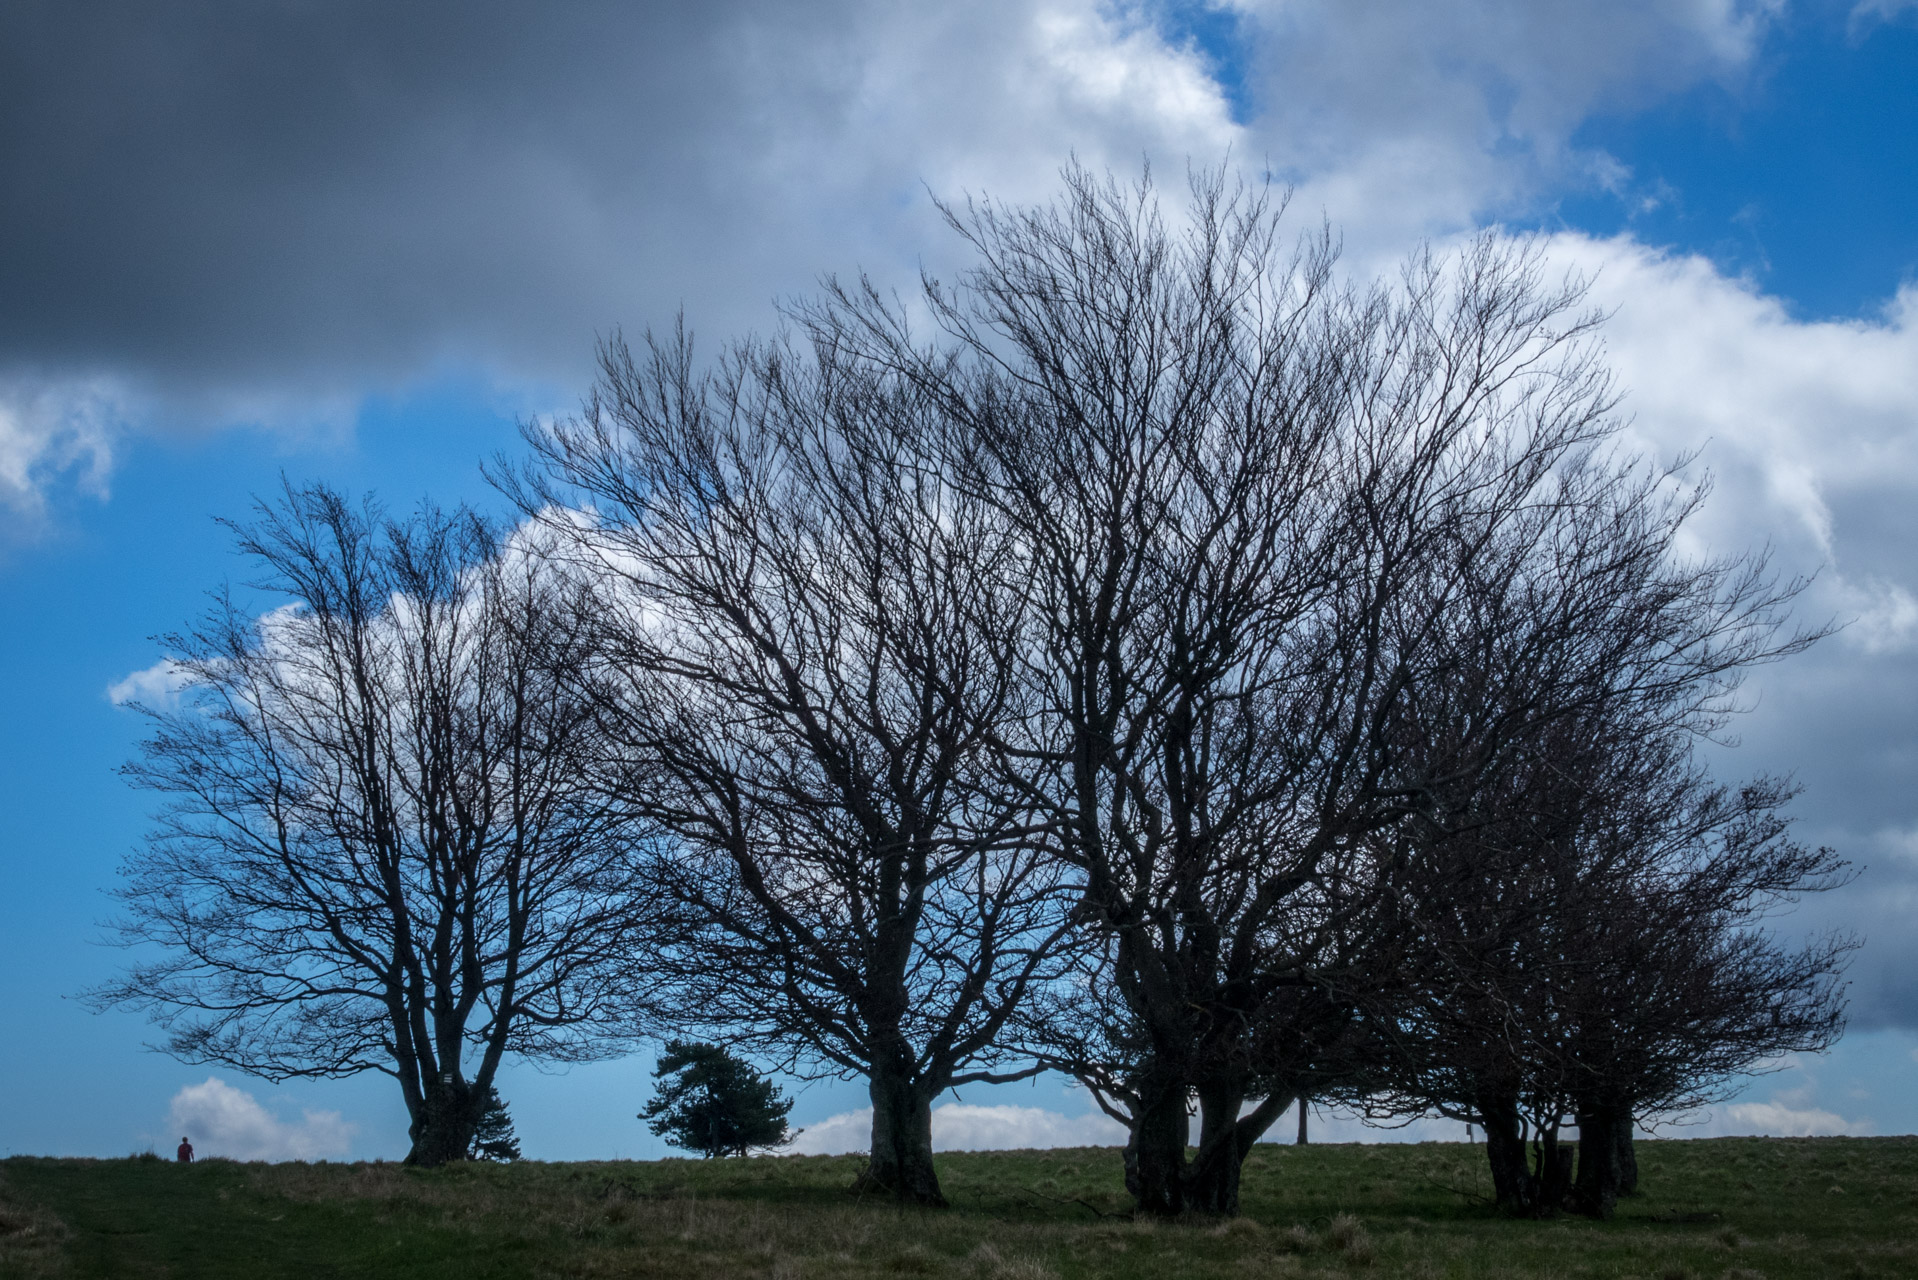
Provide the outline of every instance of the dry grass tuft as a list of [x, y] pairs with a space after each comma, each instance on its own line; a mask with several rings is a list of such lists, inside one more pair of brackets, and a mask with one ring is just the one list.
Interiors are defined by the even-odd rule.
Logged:
[[1281, 1250], [1294, 1254], [1308, 1254], [1318, 1247], [1318, 1238], [1310, 1229], [1302, 1225], [1294, 1225], [1278, 1236], [1276, 1243]]
[[983, 1280], [1057, 1280], [1056, 1273], [1034, 1258], [1022, 1256], [1005, 1257], [992, 1243], [982, 1243], [968, 1256], [968, 1261]]
[[0, 1174], [0, 1275], [30, 1280], [64, 1275], [67, 1271], [65, 1249], [70, 1233], [65, 1223], [56, 1215], [42, 1206], [24, 1203], [12, 1196], [4, 1174]]
[[1327, 1230], [1327, 1240], [1331, 1249], [1341, 1254], [1354, 1265], [1369, 1266], [1377, 1259], [1376, 1249], [1363, 1223], [1356, 1217], [1348, 1213], [1341, 1213], [1332, 1219]]

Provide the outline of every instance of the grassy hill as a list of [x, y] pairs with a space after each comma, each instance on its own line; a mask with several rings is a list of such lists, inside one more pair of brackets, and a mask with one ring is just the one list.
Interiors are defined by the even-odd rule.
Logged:
[[1500, 1221], [1479, 1200], [1487, 1188], [1481, 1151], [1458, 1144], [1260, 1146], [1247, 1167], [1242, 1220], [1160, 1224], [1128, 1220], [1115, 1149], [943, 1154], [938, 1171], [955, 1208], [939, 1214], [850, 1199], [857, 1157], [464, 1166], [424, 1172], [390, 1164], [247, 1165], [212, 1159], [187, 1168], [156, 1160], [11, 1159], [0, 1163], [0, 1277], [395, 1277], [476, 1280], [491, 1277], [952, 1277], [956, 1280], [1072, 1280], [1077, 1277], [1555, 1277], [1736, 1278], [1918, 1276], [1918, 1138], [1665, 1140], [1640, 1146], [1645, 1194], [1622, 1203], [1613, 1223]]

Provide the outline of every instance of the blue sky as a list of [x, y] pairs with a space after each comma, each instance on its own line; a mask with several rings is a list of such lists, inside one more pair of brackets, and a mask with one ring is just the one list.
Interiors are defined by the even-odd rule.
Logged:
[[[149, 1054], [138, 1017], [90, 1014], [70, 998], [121, 961], [98, 941], [118, 858], [139, 840], [149, 802], [116, 777], [140, 730], [107, 689], [162, 657], [154, 637], [189, 622], [218, 583], [244, 574], [213, 517], [239, 515], [283, 475], [375, 491], [400, 506], [423, 494], [496, 506], [477, 462], [514, 446], [519, 415], [567, 410], [587, 384], [595, 335], [688, 317], [715, 336], [770, 324], [772, 300], [859, 266], [897, 283], [956, 261], [925, 193], [1044, 197], [1067, 154], [1119, 168], [1230, 162], [1286, 176], [1301, 216], [1336, 221], [1356, 271], [1490, 224], [1545, 233], [1553, 260], [1595, 275], [1638, 444], [1661, 453], [1701, 447], [1718, 485], [1698, 534], [1705, 546], [1770, 545], [1785, 569], [1820, 573], [1805, 608], [1851, 624], [1804, 659], [1762, 673], [1725, 772], [1791, 771], [1805, 784], [1801, 828], [1866, 867], [1857, 884], [1784, 923], [1855, 925], [1869, 940], [1854, 971], [1854, 1029], [1833, 1054], [1760, 1079], [1690, 1131], [1918, 1131], [1918, 430], [1918, 292], [1918, 62], [1918, 3], [1574, 3], [1113, 5], [1084, 0], [999, 0], [945, 11], [842, 0], [800, 7], [742, 2], [698, 8], [579, 4], [530, 18], [514, 6], [344, 5], [16, 6], [0, 23], [0, 528], [0, 658], [11, 677], [0, 757], [0, 1004], [9, 1031], [0, 1061], [0, 1151], [116, 1155], [164, 1140], [182, 1116], [226, 1134], [234, 1152], [388, 1155], [404, 1151], [404, 1113], [384, 1078], [280, 1088]], [[531, 1155], [660, 1155], [633, 1115], [646, 1097], [644, 1057], [551, 1075], [518, 1066], [504, 1086]], [[951, 1142], [1100, 1136], [1083, 1097], [1045, 1083], [968, 1092], [943, 1129]], [[859, 1086], [826, 1082], [803, 1091], [796, 1116], [820, 1143], [856, 1130]]]

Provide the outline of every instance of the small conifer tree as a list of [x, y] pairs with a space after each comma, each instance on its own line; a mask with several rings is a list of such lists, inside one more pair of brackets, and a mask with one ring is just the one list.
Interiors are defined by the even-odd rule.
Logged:
[[654, 1073], [659, 1082], [654, 1098], [640, 1115], [652, 1132], [674, 1146], [714, 1158], [785, 1146], [797, 1135], [785, 1123], [793, 1104], [765, 1077], [721, 1046], [674, 1040], [668, 1043]]
[[468, 1159], [508, 1162], [520, 1159], [522, 1155], [506, 1105], [495, 1088], [489, 1087], [486, 1106], [475, 1128]]

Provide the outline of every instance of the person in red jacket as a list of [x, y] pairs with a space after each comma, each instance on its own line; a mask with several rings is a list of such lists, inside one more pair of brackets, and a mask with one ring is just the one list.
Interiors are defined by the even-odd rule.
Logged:
[[179, 1163], [192, 1163], [194, 1159], [194, 1150], [188, 1138], [183, 1136], [176, 1152], [176, 1158]]

